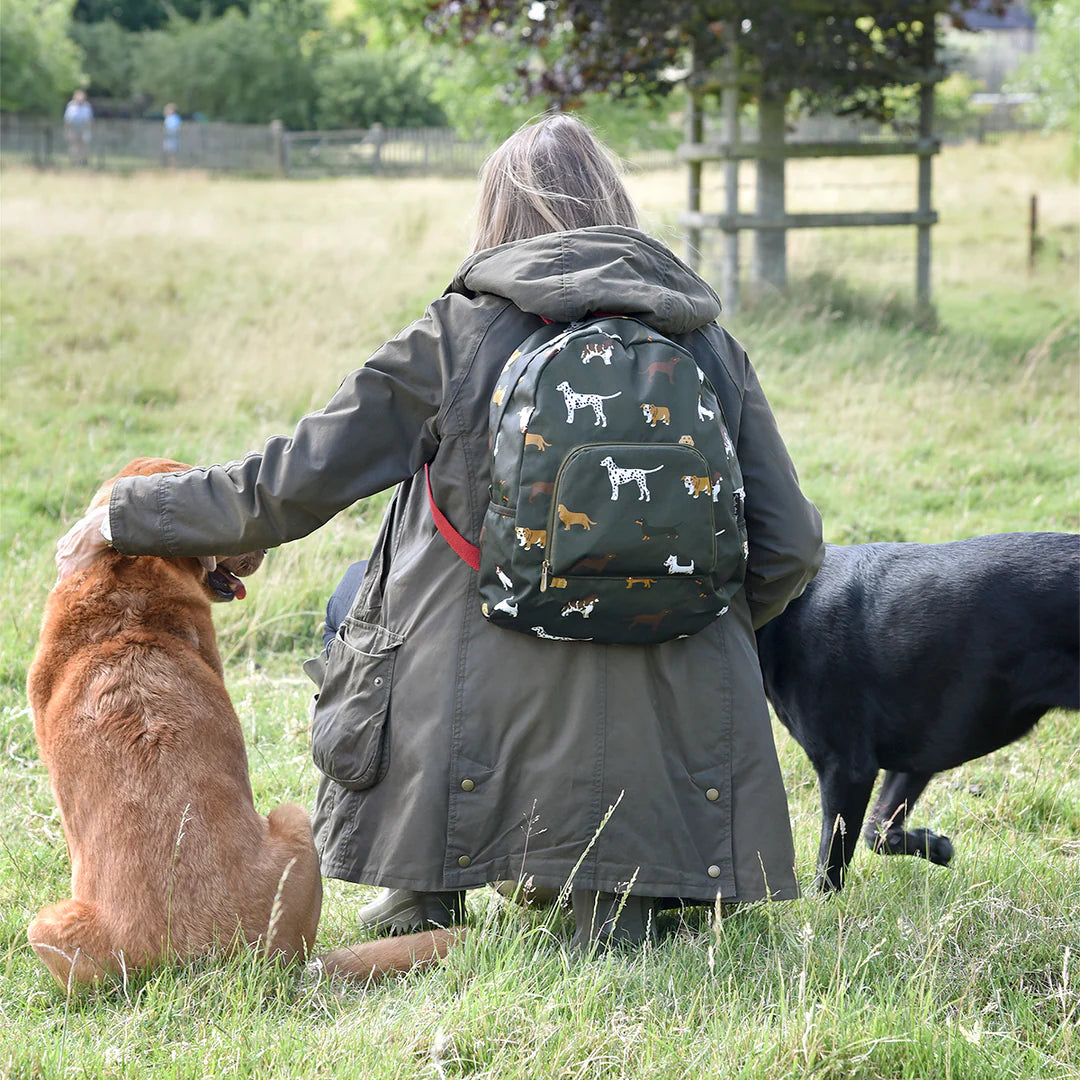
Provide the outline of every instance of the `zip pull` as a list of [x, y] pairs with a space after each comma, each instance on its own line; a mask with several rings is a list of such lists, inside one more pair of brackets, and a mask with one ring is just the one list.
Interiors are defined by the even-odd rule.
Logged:
[[542, 563], [540, 585], [540, 592], [543, 593], [547, 591], [549, 576], [551, 565], [547, 559], [543, 559]]

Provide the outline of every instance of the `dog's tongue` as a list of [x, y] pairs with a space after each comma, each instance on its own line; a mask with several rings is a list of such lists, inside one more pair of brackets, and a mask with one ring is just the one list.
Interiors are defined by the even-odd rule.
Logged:
[[220, 570], [225, 577], [229, 587], [232, 591], [235, 598], [241, 600], [246, 597], [246, 589], [240, 578], [226, 570]]
[[244, 599], [246, 595], [246, 588], [238, 577], [219, 565], [209, 576], [211, 585], [223, 599]]

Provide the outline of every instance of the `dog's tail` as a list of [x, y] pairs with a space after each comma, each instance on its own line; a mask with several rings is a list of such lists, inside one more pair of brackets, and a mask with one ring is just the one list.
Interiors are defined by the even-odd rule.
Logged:
[[429, 966], [444, 956], [452, 948], [462, 943], [466, 935], [465, 927], [453, 927], [386, 938], [334, 950], [317, 958], [325, 972], [356, 982], [371, 983], [381, 980], [391, 974]]

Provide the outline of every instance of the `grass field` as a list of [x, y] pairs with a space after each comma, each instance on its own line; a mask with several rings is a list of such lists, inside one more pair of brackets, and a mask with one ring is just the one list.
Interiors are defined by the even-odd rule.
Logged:
[[[189, 175], [56, 175], [10, 170], [3, 174], [0, 574], [0, 810], [6, 823], [0, 855], [0, 1076], [523, 1077], [928, 1078], [1080, 1077], [1080, 755], [1076, 714], [1051, 713], [1032, 737], [935, 780], [915, 816], [952, 837], [958, 851], [950, 869], [858, 852], [848, 888], [838, 899], [755, 906], [714, 923], [704, 911], [646, 953], [581, 961], [568, 957], [569, 923], [557, 913], [521, 912], [477, 892], [469, 902], [477, 933], [437, 971], [365, 992], [262, 966], [252, 958], [214, 959], [66, 1001], [25, 945], [25, 926], [38, 908], [68, 894], [70, 871], [62, 832], [34, 740], [22, 689], [52, 573], [52, 547], [103, 479], [136, 454], [162, 454], [198, 463], [234, 459], [326, 401], [344, 375], [441, 291], [466, 249], [473, 184], [461, 180], [260, 182]], [[935, 327], [918, 327], [912, 317], [913, 230], [819, 232], [791, 235], [792, 295], [759, 298], [727, 323], [749, 349], [810, 496], [820, 505], [830, 541], [946, 540], [989, 532], [1080, 528], [1080, 327], [1078, 321], [1080, 202], [1061, 141], [1024, 138], [991, 147], [949, 148], [935, 163]], [[258, 808], [290, 798], [310, 805], [316, 778], [308, 756], [307, 689], [298, 661], [315, 651], [324, 598], [346, 564], [367, 551], [386, 496], [355, 506], [311, 538], [272, 553], [245, 601], [220, 613], [218, 628], [230, 688], [246, 733]], [[915, 179], [910, 162], [793, 163], [790, 208], [911, 206]], [[798, 747], [777, 727], [801, 877], [811, 879], [819, 813], [814, 775]], [[678, 247], [673, 223], [686, 187], [679, 173], [632, 177], [649, 228]], [[319, 944], [358, 940], [355, 912], [371, 890], [329, 882]], [[1027, 267], [1026, 206], [1037, 191], [1045, 244], [1033, 269]], [[719, 170], [706, 184], [706, 209], [719, 208]]]

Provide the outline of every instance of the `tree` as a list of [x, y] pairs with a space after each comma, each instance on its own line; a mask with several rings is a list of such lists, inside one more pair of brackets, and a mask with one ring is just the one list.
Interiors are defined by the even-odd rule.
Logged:
[[[941, 75], [933, 45], [935, 20], [974, 4], [975, 0], [595, 0], [538, 0], [513, 6], [501, 0], [440, 0], [426, 22], [432, 34], [485, 49], [494, 42], [512, 54], [511, 75], [498, 89], [506, 101], [543, 100], [563, 109], [579, 107], [590, 92], [627, 98], [664, 96], [682, 82], [697, 104], [732, 77], [724, 70], [728, 57], [736, 57], [734, 77], [745, 99], [756, 100], [761, 144], [782, 151], [763, 155], [757, 169], [759, 209], [771, 216], [784, 208], [784, 166], [782, 150], [787, 102], [796, 89], [803, 109], [892, 120], [896, 85], [933, 83]], [[779, 286], [786, 278], [783, 229], [758, 231], [756, 245], [761, 276]]]
[[243, 123], [262, 123], [278, 118], [291, 128], [310, 128], [314, 121], [317, 93], [315, 69], [321, 58], [325, 25], [323, 8], [315, 2], [299, 3], [295, 0], [256, 0], [248, 16], [233, 8], [216, 20], [205, 16], [194, 22], [175, 15], [163, 30], [147, 32], [136, 58], [135, 88], [160, 103], [175, 101], [182, 112], [199, 111], [213, 118]]
[[732, 44], [738, 45], [742, 77], [757, 95], [774, 96], [798, 88], [809, 106], [888, 119], [887, 88], [918, 80], [928, 74], [924, 32], [929, 20], [953, 6], [946, 0], [866, 0], [860, 4], [841, 0], [626, 0], [535, 0], [531, 4], [507, 5], [501, 0], [441, 0], [426, 22], [432, 34], [482, 46], [493, 39], [510, 45], [516, 61], [502, 89], [509, 99], [546, 97], [562, 108], [574, 107], [585, 92], [667, 94], [687, 73], [687, 56], [693, 51], [702, 89], [713, 89], [721, 61]]
[[136, 59], [140, 39], [138, 35], [124, 28], [111, 18], [95, 23], [72, 22], [69, 29], [70, 36], [82, 50], [84, 67], [88, 81], [87, 89], [92, 98], [98, 96], [124, 100], [131, 99]]
[[1010, 82], [1008, 89], [1013, 92], [1026, 92], [1034, 95], [1027, 111], [1047, 130], [1065, 130], [1071, 134], [1074, 164], [1080, 157], [1080, 0], [1044, 0], [1035, 7], [1037, 47]]
[[3, 58], [3, 78], [0, 82], [0, 110], [52, 115], [63, 108], [64, 100], [82, 82], [81, 55], [76, 45], [67, 35], [71, 14], [71, 0], [5, 0], [3, 17], [0, 21], [0, 54]]
[[346, 48], [330, 48], [316, 72], [318, 102], [316, 114], [317, 126], [324, 129], [368, 127], [377, 122], [387, 127], [440, 126], [446, 123], [445, 112], [432, 98], [434, 74], [429, 58], [416, 51], [396, 46], [382, 51], [354, 45]]
[[158, 29], [167, 24], [171, 14], [190, 19], [198, 19], [204, 12], [213, 17], [219, 16], [229, 9], [236, 8], [245, 14], [249, 9], [249, 0], [75, 0], [74, 17], [77, 22], [89, 24], [110, 20], [129, 31], [139, 31], [147, 29]]

